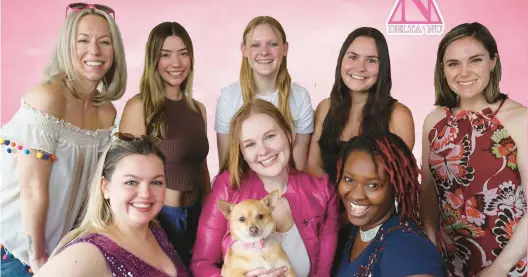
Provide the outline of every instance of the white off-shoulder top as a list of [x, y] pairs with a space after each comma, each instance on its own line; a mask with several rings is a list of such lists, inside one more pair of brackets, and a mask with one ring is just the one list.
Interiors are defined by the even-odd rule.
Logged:
[[98, 157], [110, 143], [112, 128], [94, 131], [84, 130], [48, 114], [43, 113], [31, 107], [22, 100], [20, 108], [8, 123], [0, 129], [0, 229], [0, 243], [18, 259], [27, 264], [29, 262], [28, 245], [22, 224], [20, 188], [17, 166], [18, 155], [31, 155], [37, 159], [47, 160], [52, 164], [48, 187], [49, 199], [45, 231], [45, 240], [46, 251], [49, 255], [58, 244], [61, 238], [72, 228], [86, 195], [89, 182], [97, 163]]

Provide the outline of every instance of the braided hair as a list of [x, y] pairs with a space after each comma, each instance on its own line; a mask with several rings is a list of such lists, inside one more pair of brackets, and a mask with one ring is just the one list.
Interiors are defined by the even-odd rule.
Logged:
[[[411, 219], [419, 223], [419, 187], [418, 176], [419, 172], [416, 160], [412, 152], [400, 137], [391, 133], [387, 133], [383, 135], [369, 135], [357, 136], [351, 139], [343, 148], [338, 158], [336, 185], [343, 177], [343, 172], [346, 160], [351, 152], [360, 150], [369, 153], [372, 157], [373, 161], [377, 158], [389, 177], [389, 183], [392, 185], [398, 207], [398, 213], [401, 221]], [[377, 167], [378, 163], [374, 162]]]

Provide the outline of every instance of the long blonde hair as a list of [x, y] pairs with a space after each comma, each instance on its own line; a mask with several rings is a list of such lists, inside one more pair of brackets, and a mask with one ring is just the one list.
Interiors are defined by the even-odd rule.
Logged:
[[140, 93], [143, 106], [145, 122], [150, 135], [161, 138], [165, 138], [167, 133], [167, 120], [163, 108], [165, 103], [164, 84], [162, 79], [158, 72], [157, 67], [161, 54], [163, 44], [166, 38], [170, 36], [178, 36], [183, 42], [188, 51], [191, 61], [190, 71], [188, 76], [181, 85], [181, 90], [184, 95], [186, 103], [194, 112], [200, 112], [192, 97], [192, 89], [194, 70], [194, 58], [193, 45], [190, 37], [184, 27], [175, 22], [163, 22], [155, 27], [149, 35], [146, 46], [145, 57], [145, 64], [140, 83]]
[[[275, 84], [279, 91], [279, 102], [278, 107], [280, 111], [290, 125], [293, 125], [293, 120], [289, 105], [289, 100], [291, 89], [291, 85], [292, 81], [287, 69], [287, 57], [284, 56], [280, 66]], [[249, 103], [255, 98], [256, 92], [256, 87], [252, 69], [246, 57], [242, 57], [242, 61], [240, 73], [240, 81], [244, 103]], [[260, 16], [251, 20], [246, 27], [243, 34], [243, 45], [247, 47], [248, 41], [252, 33], [257, 26], [267, 24], [275, 30], [279, 32], [283, 44], [287, 43], [285, 31], [279, 22], [271, 16]]]
[[78, 97], [77, 93], [77, 89], [74, 82], [78, 78], [73, 61], [75, 54], [77, 30], [80, 19], [87, 15], [94, 15], [102, 17], [108, 24], [111, 36], [113, 51], [113, 62], [111, 67], [100, 82], [97, 88], [99, 92], [93, 95], [92, 99], [93, 105], [100, 106], [121, 98], [126, 89], [127, 77], [127, 69], [125, 57], [125, 53], [120, 31], [113, 17], [103, 11], [96, 9], [85, 9], [78, 12], [73, 12], [69, 13], [60, 30], [58, 40], [56, 44], [50, 60], [45, 69], [42, 80], [45, 84], [57, 79], [62, 79], [67, 87], [75, 97]]
[[230, 180], [231, 186], [235, 189], [239, 188], [242, 180], [249, 171], [249, 167], [247, 163], [244, 159], [240, 147], [240, 137], [242, 125], [251, 115], [258, 114], [265, 114], [269, 116], [278, 124], [280, 129], [285, 133], [289, 140], [290, 153], [289, 162], [289, 168], [295, 168], [292, 149], [293, 149], [292, 129], [282, 114], [274, 105], [267, 101], [260, 99], [254, 99], [252, 102], [246, 103], [237, 111], [232, 120], [229, 135], [228, 157], [222, 161], [220, 168], [220, 172], [227, 171], [230, 173]]
[[91, 180], [85, 209], [81, 213], [81, 221], [78, 227], [66, 234], [53, 252], [52, 256], [58, 254], [63, 248], [76, 239], [88, 234], [99, 232], [106, 230], [113, 225], [114, 217], [108, 201], [104, 198], [101, 186], [101, 181], [102, 177], [110, 181], [115, 170], [119, 162], [125, 157], [136, 154], [143, 155], [155, 155], [165, 162], [165, 158], [159, 149], [153, 143], [146, 140], [123, 141], [116, 139], [103, 154], [99, 160], [94, 174]]

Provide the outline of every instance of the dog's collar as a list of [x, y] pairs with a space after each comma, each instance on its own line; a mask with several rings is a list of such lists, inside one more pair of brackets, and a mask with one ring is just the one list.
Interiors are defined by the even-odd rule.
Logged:
[[262, 239], [258, 241], [253, 243], [245, 243], [241, 241], [240, 242], [243, 248], [246, 249], [254, 248], [259, 249], [263, 249], [264, 247], [265, 240], [263, 239]]
[[[261, 239], [261, 240], [251, 243], [247, 243], [240, 241], [239, 241], [243, 249], [249, 249], [253, 248], [258, 249], [263, 249], [266, 240], [265, 239]], [[231, 248], [234, 243], [238, 241], [231, 241], [228, 247], [229, 248]]]

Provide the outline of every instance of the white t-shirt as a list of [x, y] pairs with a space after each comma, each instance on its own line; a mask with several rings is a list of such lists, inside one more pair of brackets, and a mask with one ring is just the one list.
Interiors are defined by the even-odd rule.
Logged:
[[[314, 112], [311, 104], [311, 100], [308, 92], [304, 87], [292, 82], [289, 103], [291, 114], [293, 118], [295, 126], [295, 133], [300, 134], [312, 134], [314, 127]], [[220, 95], [217, 101], [215, 120], [215, 132], [223, 134], [229, 134], [230, 123], [234, 115], [243, 104], [243, 99], [239, 80], [229, 86], [221, 90]], [[279, 93], [277, 91], [271, 95], [264, 96], [256, 94], [256, 98], [265, 100], [277, 106], [279, 102]]]
[[310, 270], [310, 261], [309, 256], [301, 236], [295, 224], [294, 223], [291, 229], [283, 233], [278, 233], [281, 237], [281, 245], [288, 257], [297, 277], [308, 277]]

